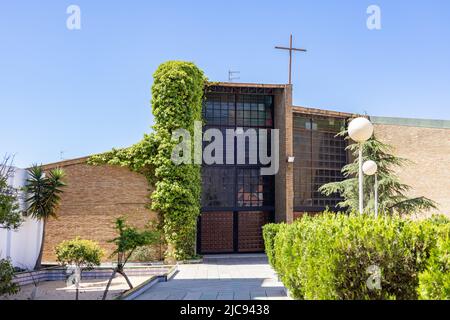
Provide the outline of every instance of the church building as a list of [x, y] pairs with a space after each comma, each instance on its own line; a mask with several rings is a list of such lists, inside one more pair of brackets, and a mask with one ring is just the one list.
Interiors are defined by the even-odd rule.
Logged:
[[[197, 249], [198, 254], [241, 253], [263, 252], [264, 248], [261, 229], [263, 225], [272, 222], [292, 222], [306, 213], [313, 214], [319, 213], [328, 208], [336, 211], [336, 204], [342, 200], [339, 195], [325, 196], [317, 190], [325, 183], [342, 180], [341, 168], [353, 160], [346, 150], [347, 142], [343, 137], [335, 136], [350, 118], [357, 116], [349, 113], [296, 106], [292, 100], [292, 85], [233, 83], [209, 84], [203, 110], [204, 130], [211, 128], [221, 130], [242, 128], [267, 129], [279, 129], [279, 169], [276, 175], [260, 175], [262, 164], [224, 164], [202, 165], [202, 213], [198, 220]], [[106, 241], [114, 237], [112, 226], [114, 217], [127, 214], [129, 222], [141, 227], [151, 219], [157, 219], [157, 214], [148, 210], [148, 184], [145, 177], [121, 167], [107, 165], [91, 166], [86, 163], [89, 157], [44, 165], [45, 170], [61, 166], [66, 172], [68, 185], [63, 196], [58, 219], [48, 221], [43, 261], [54, 261], [53, 247], [63, 240], [79, 236], [97, 241], [107, 249], [110, 245]], [[397, 172], [402, 182], [412, 186], [411, 196], [426, 196], [439, 204], [439, 213], [450, 214], [450, 121], [379, 117], [368, 115], [374, 125], [376, 138], [393, 146], [395, 154], [411, 160], [411, 164], [402, 168]], [[155, 257], [161, 256], [164, 248], [155, 248]]]

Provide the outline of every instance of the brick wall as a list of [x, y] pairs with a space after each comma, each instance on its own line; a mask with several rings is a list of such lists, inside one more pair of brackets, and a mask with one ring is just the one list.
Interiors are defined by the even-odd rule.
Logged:
[[275, 177], [275, 222], [292, 222], [293, 194], [293, 165], [287, 163], [287, 158], [293, 155], [292, 116], [292, 86], [287, 84], [281, 93], [275, 95], [275, 107], [274, 111], [275, 129], [279, 129], [279, 170]]
[[[116, 236], [113, 226], [115, 218], [121, 216], [126, 216], [129, 223], [137, 227], [142, 227], [151, 220], [157, 220], [157, 214], [147, 209], [149, 189], [148, 184], [144, 176], [130, 171], [126, 168], [108, 165], [98, 166], [92, 166], [85, 163], [86, 159], [73, 160], [45, 166], [45, 170], [58, 166], [65, 170], [67, 187], [65, 187], [60, 207], [58, 211], [59, 219], [50, 219], [47, 224], [43, 261], [55, 261], [54, 247], [62, 241], [78, 237], [93, 240], [98, 242], [108, 253], [104, 260], [108, 260], [113, 247], [108, 241]], [[159, 258], [159, 248], [155, 248], [155, 258]]]
[[439, 212], [445, 214], [450, 217], [450, 129], [444, 129], [393, 125], [379, 124], [375, 124], [375, 135], [382, 141], [393, 146], [395, 155], [409, 159], [414, 163], [396, 170], [402, 182], [412, 186], [410, 196], [425, 196], [439, 203]]

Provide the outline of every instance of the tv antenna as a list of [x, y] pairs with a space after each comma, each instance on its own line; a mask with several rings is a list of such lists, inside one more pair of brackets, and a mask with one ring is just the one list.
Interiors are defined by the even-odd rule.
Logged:
[[235, 71], [229, 70], [228, 73], [228, 78], [229, 82], [233, 82], [235, 80], [239, 80], [240, 78], [240, 71]]

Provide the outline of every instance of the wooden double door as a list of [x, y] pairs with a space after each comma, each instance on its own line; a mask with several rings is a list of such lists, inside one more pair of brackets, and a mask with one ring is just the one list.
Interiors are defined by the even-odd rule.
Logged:
[[224, 211], [222, 212], [203, 212], [200, 217], [198, 223], [197, 251], [201, 254], [238, 253], [255, 253], [264, 251], [264, 243], [262, 233], [262, 226], [273, 221], [273, 212], [269, 211]]

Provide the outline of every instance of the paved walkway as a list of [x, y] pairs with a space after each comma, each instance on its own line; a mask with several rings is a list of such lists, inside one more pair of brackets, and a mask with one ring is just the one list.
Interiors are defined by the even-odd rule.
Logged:
[[161, 282], [155, 285], [137, 298], [139, 300], [262, 300], [289, 299], [286, 295], [283, 285], [278, 281], [274, 272], [268, 263], [265, 255], [253, 255], [235, 256], [231, 255], [229, 256], [205, 256], [202, 264], [179, 265], [179, 271], [172, 279], [167, 282]]

